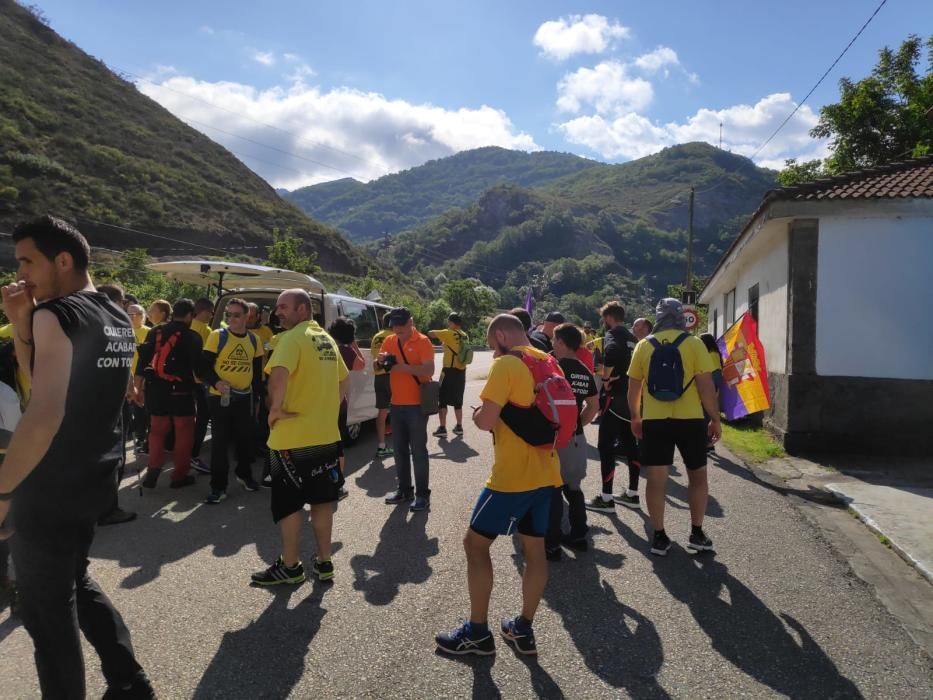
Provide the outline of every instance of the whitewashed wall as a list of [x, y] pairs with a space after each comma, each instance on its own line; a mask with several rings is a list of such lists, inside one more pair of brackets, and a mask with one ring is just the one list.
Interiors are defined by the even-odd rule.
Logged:
[[748, 291], [755, 284], [759, 284], [759, 336], [765, 351], [768, 371], [782, 373], [786, 372], [787, 341], [788, 225], [786, 220], [773, 220], [764, 225], [721, 272], [714, 286], [707, 290], [703, 297], [709, 299], [708, 329], [712, 334], [714, 309], [718, 309], [719, 325], [717, 332], [720, 336], [728, 328], [724, 313], [724, 294], [735, 288], [736, 320], [748, 309]]
[[888, 215], [873, 217], [832, 216], [820, 218], [817, 294], [816, 368], [819, 375], [933, 380], [933, 216], [896, 217]]

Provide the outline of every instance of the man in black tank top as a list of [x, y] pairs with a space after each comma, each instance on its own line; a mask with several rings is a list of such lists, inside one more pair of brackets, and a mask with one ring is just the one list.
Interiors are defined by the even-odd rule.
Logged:
[[129, 633], [121, 617], [88, 573], [88, 557], [96, 521], [108, 505], [122, 452], [121, 414], [135, 342], [127, 315], [93, 287], [88, 271], [89, 245], [79, 232], [61, 219], [45, 217], [18, 226], [13, 233], [18, 264], [17, 282], [2, 288], [3, 307], [12, 324], [18, 362], [32, 371], [32, 394], [25, 412], [14, 433], [0, 471], [0, 523], [11, 516], [0, 537], [9, 538], [17, 574], [22, 622], [33, 639], [42, 697], [84, 698], [85, 676], [78, 625], [100, 657], [108, 688], [105, 698], [154, 698], [152, 687], [135, 658]]

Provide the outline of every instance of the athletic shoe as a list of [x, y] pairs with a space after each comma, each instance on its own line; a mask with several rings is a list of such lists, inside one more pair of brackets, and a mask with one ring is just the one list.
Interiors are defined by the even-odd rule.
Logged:
[[623, 492], [613, 497], [614, 502], [628, 507], [634, 509], [640, 509], [640, 498], [638, 495], [630, 496]]
[[280, 556], [273, 565], [263, 571], [255, 573], [250, 577], [253, 583], [260, 586], [269, 586], [285, 584], [300, 584], [306, 580], [304, 568], [300, 561], [293, 567], [286, 567]]
[[376, 458], [383, 458], [392, 456], [394, 453], [393, 449], [387, 446], [385, 447], [378, 447], [376, 453]]
[[349, 496], [349, 492], [343, 487], [341, 487], [338, 491], [338, 498], [337, 500], [339, 501], [343, 500]]
[[573, 537], [566, 533], [562, 535], [561, 542], [563, 545], [575, 551], [584, 552], [588, 550], [588, 542], [585, 536], [581, 537]]
[[715, 454], [715, 444], [713, 443], [708, 443], [706, 447], [706, 452]]
[[149, 680], [144, 672], [140, 671], [136, 675], [132, 682], [124, 686], [108, 686], [107, 690], [102, 697], [102, 700], [156, 700], [156, 694]]
[[584, 504], [586, 509], [592, 511], [608, 513], [615, 513], [615, 508], [612, 500], [606, 501], [599, 494], [596, 497], [586, 500]]
[[466, 655], [471, 654], [483, 656], [495, 655], [495, 644], [492, 634], [487, 631], [485, 635], [473, 636], [470, 622], [463, 622], [459, 627], [448, 632], [439, 633], [435, 638], [438, 650], [452, 655]]
[[312, 568], [313, 572], [320, 581], [324, 581], [333, 580], [335, 573], [334, 566], [331, 560], [321, 561], [319, 559], [315, 559]]
[[441, 426], [432, 433], [433, 436], [440, 437], [447, 437], [447, 430], [445, 426]]
[[708, 538], [702, 530], [697, 534], [691, 534], [688, 541], [687, 548], [695, 552], [706, 551], [711, 551], [714, 549], [712, 540]]
[[403, 503], [414, 501], [414, 493], [398, 490], [390, 496], [385, 498], [385, 503], [391, 505], [397, 505]]
[[509, 618], [501, 620], [501, 632], [502, 636], [506, 641], [511, 642], [517, 652], [526, 655], [538, 655], [534, 633], [530, 625], [525, 629], [520, 629], [517, 623], [518, 617], [515, 618]]
[[174, 489], [178, 489], [193, 485], [197, 482], [194, 476], [190, 474], [188, 474], [180, 479], [170, 481], [170, 488]]
[[671, 546], [671, 541], [665, 532], [655, 532], [650, 551], [653, 554], [660, 556], [666, 556]]
[[463, 426], [460, 424], [456, 424], [453, 429], [452, 433], [458, 436], [463, 436], [464, 432]]
[[218, 504], [227, 498], [226, 492], [222, 490], [217, 490], [211, 492], [205, 499], [205, 504]]
[[545, 548], [546, 559], [549, 561], [560, 561], [562, 558], [562, 551], [559, 546], [555, 548], [551, 549]]
[[100, 517], [97, 522], [98, 526], [105, 526], [117, 524], [121, 524], [135, 520], [138, 516], [135, 512], [126, 511], [118, 507], [116, 507], [110, 512]]
[[251, 492], [255, 492], [259, 490], [259, 486], [255, 480], [250, 476], [237, 476], [237, 480], [246, 491]]
[[139, 455], [147, 455], [149, 450], [148, 447], [148, 443], [144, 441], [145, 442], [136, 442], [134, 446], [134, 454]]
[[156, 487], [161, 470], [157, 469], [147, 468], [145, 476], [141, 485], [145, 488], [151, 489]]
[[424, 497], [417, 497], [414, 501], [410, 507], [410, 512], [417, 512], [426, 511], [430, 510], [430, 503], [428, 498]]
[[271, 474], [264, 477], [260, 483], [262, 488], [271, 489], [273, 480]]
[[206, 474], [210, 474], [211, 470], [210, 466], [204, 463], [200, 458], [196, 457], [191, 457], [191, 466], [195, 471]]

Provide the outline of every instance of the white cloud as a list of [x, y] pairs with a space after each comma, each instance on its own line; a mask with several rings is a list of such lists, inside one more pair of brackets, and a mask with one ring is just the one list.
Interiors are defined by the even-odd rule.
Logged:
[[325, 91], [301, 82], [265, 90], [233, 82], [207, 82], [184, 76], [175, 76], [163, 81], [139, 82], [136, 87], [197, 129], [236, 153], [251, 168], [275, 186], [292, 188], [348, 176], [364, 181], [468, 149], [491, 145], [524, 150], [536, 150], [540, 148], [529, 134], [516, 129], [504, 111], [489, 107], [451, 109], [390, 99], [378, 93], [364, 92], [343, 87]]
[[616, 21], [611, 22], [604, 16], [593, 14], [575, 15], [545, 22], [539, 26], [532, 42], [541, 49], [544, 55], [557, 60], [563, 60], [577, 53], [596, 54], [604, 52], [615, 40], [626, 38], [631, 31]]
[[[702, 108], [684, 122], [657, 124], [633, 111], [607, 119], [600, 115], [582, 116], [557, 125], [568, 142], [586, 147], [606, 158], [624, 160], [646, 156], [670, 145], [694, 141], [703, 141], [719, 146], [719, 124], [723, 123], [723, 149], [751, 157], [796, 106], [789, 93], [774, 93], [763, 98], [753, 105], [740, 104], [719, 110]], [[782, 167], [784, 159], [794, 157], [805, 159], [825, 157], [827, 150], [825, 142], [813, 140], [808, 131], [818, 122], [818, 116], [805, 104], [772, 141], [755, 156], [756, 163], [769, 167]]]
[[559, 81], [557, 105], [561, 111], [575, 113], [579, 112], [584, 105], [592, 105], [598, 114], [615, 114], [643, 109], [649, 105], [653, 98], [653, 89], [651, 83], [642, 78], [631, 76], [626, 64], [613, 60], [600, 63], [593, 68], [581, 68], [572, 73], [566, 75]]
[[654, 50], [640, 56], [634, 62], [637, 67], [649, 73], [654, 73], [669, 66], [679, 66], [680, 62], [676, 52], [671, 48], [664, 46], [659, 46]]
[[255, 50], [251, 54], [251, 58], [255, 61], [265, 66], [273, 66], [276, 62], [276, 58], [274, 52], [266, 52]]

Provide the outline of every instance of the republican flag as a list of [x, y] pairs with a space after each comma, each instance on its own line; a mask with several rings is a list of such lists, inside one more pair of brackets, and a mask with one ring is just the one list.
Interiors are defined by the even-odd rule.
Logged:
[[535, 305], [535, 301], [533, 295], [533, 290], [531, 286], [528, 289], [523, 307], [533, 319]]
[[720, 405], [727, 420], [734, 420], [769, 408], [769, 389], [765, 353], [757, 335], [757, 323], [747, 311], [739, 320], [729, 328], [717, 342], [723, 364], [723, 381], [720, 390]]

